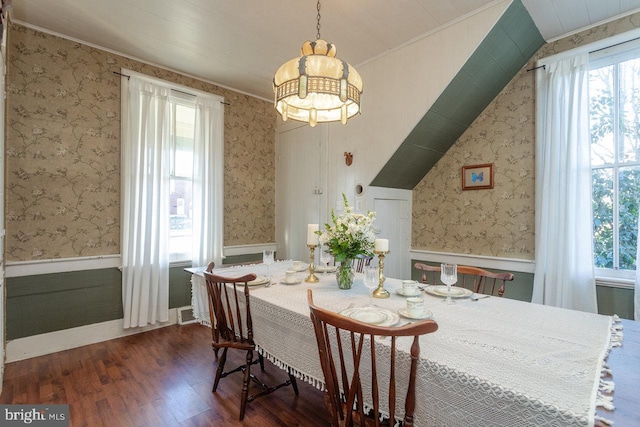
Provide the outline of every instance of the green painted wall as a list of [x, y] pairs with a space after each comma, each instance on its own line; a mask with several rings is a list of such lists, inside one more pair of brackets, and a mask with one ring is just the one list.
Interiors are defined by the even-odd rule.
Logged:
[[[121, 287], [121, 272], [116, 268], [102, 269], [6, 278], [6, 335], [9, 340], [123, 318]], [[183, 267], [170, 268], [170, 288], [169, 302], [170, 308], [191, 305], [191, 293], [190, 274], [184, 271]]]
[[634, 290], [602, 286], [598, 286], [596, 290], [597, 294], [598, 308], [600, 314], [612, 315], [616, 314], [622, 318], [629, 319], [634, 319]]
[[[6, 278], [6, 336], [9, 340], [123, 318], [121, 286], [122, 276], [118, 268], [102, 269]], [[169, 308], [175, 308], [191, 305], [191, 274], [183, 270], [186, 267], [172, 267], [169, 272]], [[240, 256], [226, 257], [224, 264], [231, 264], [261, 261], [263, 254], [250, 254]]]
[[[121, 291], [121, 272], [116, 268], [103, 269], [6, 278], [6, 335], [9, 340], [123, 318]], [[597, 291], [599, 313], [609, 315], [616, 314], [623, 318], [633, 319], [633, 290], [598, 286]], [[169, 302], [170, 308], [189, 306], [191, 302], [191, 292], [190, 273], [184, 271], [184, 267], [175, 267], [170, 269], [170, 291]], [[514, 281], [507, 284], [504, 297], [525, 301], [531, 301], [533, 282], [533, 273], [515, 273]], [[261, 260], [261, 254], [251, 254], [226, 258], [224, 264], [244, 263]], [[412, 277], [420, 281], [420, 272], [412, 268]], [[412, 260], [412, 265], [419, 261]]]

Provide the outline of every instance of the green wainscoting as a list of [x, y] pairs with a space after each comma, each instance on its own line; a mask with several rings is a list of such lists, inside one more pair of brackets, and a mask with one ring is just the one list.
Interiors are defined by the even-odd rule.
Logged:
[[239, 264], [259, 262], [262, 262], [262, 253], [258, 253], [254, 254], [248, 254], [231, 256], [227, 256], [223, 261], [223, 265]]
[[597, 286], [596, 290], [597, 294], [598, 308], [600, 314], [611, 315], [615, 314], [622, 318], [629, 319], [634, 319], [634, 289], [628, 289], [603, 286]]
[[[61, 330], [123, 318], [121, 287], [121, 272], [116, 268], [101, 269], [48, 274], [6, 278], [6, 336], [9, 340]], [[184, 271], [184, 267], [170, 268], [170, 291], [169, 300], [170, 308], [191, 305], [191, 293], [190, 274]]]
[[[122, 274], [118, 268], [100, 269], [6, 278], [6, 338], [10, 340], [123, 318], [121, 287]], [[169, 268], [169, 308], [175, 308], [191, 305], [191, 275], [182, 266]], [[227, 257], [222, 265], [262, 261], [262, 253]]]
[[[116, 268], [102, 269], [6, 278], [6, 338], [10, 340], [123, 318], [121, 290], [121, 272]], [[628, 289], [598, 286], [597, 291], [599, 313], [607, 315], [616, 314], [623, 318], [632, 319], [634, 307], [634, 290]], [[169, 302], [170, 308], [189, 306], [191, 302], [191, 275], [184, 271], [184, 267], [172, 267], [170, 271], [170, 289]], [[531, 301], [533, 282], [533, 274], [516, 272], [514, 281], [507, 284], [504, 297], [525, 301]], [[225, 258], [223, 265], [261, 261], [262, 254], [250, 254]], [[413, 279], [420, 280], [420, 272], [412, 268]], [[413, 260], [412, 265], [419, 261]]]

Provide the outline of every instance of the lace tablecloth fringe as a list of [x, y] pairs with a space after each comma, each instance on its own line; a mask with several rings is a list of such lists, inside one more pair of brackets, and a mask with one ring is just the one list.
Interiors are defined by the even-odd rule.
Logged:
[[[601, 407], [612, 412], [615, 408], [613, 401], [613, 396], [611, 395], [615, 388], [615, 384], [613, 380], [606, 380], [603, 378], [612, 376], [612, 372], [606, 362], [606, 360], [610, 352], [613, 348], [622, 346], [623, 338], [623, 325], [621, 324], [619, 316], [615, 315], [614, 314], [611, 329], [611, 335], [608, 348], [605, 353], [600, 376], [601, 376], [599, 383], [596, 399], [596, 407]], [[613, 422], [601, 416], [596, 415], [595, 420], [607, 425], [612, 425]]]
[[321, 391], [325, 391], [325, 385], [323, 380], [313, 377], [290, 366], [279, 359], [275, 357], [258, 345], [257, 346], [257, 350], [262, 356], [281, 369], [291, 373], [293, 375], [298, 379], [300, 379], [306, 382]]

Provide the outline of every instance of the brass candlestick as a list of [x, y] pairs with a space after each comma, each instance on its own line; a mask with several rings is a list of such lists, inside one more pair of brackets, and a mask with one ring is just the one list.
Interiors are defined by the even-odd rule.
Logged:
[[314, 254], [316, 246], [317, 245], [312, 245], [308, 244], [307, 246], [309, 247], [310, 251], [310, 263], [309, 270], [310, 274], [309, 275], [305, 280], [305, 282], [310, 283], [317, 283], [319, 282], [319, 278], [315, 275]]
[[381, 251], [373, 251], [379, 258], [379, 283], [378, 288], [375, 289], [373, 293], [373, 297], [378, 298], [389, 298], [390, 294], [383, 286], [385, 279], [383, 272], [384, 268], [384, 258], [388, 251], [385, 252]]

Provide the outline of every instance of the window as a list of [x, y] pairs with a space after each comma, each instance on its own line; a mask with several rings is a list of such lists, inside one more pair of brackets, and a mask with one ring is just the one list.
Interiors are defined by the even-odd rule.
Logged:
[[638, 213], [640, 198], [640, 43], [635, 41], [593, 53], [590, 57], [589, 92], [590, 104], [591, 157], [593, 204], [594, 261], [600, 275], [632, 278], [635, 269], [638, 232]]
[[170, 261], [176, 261], [191, 260], [192, 237], [193, 193], [193, 171], [195, 127], [195, 104], [186, 100], [172, 97], [171, 108], [170, 197], [169, 216], [170, 220], [169, 229], [169, 239]]
[[149, 264], [163, 266], [167, 263], [182, 262], [205, 266], [210, 260], [220, 264], [222, 257], [223, 183], [223, 137], [224, 111], [221, 97], [147, 76], [128, 70], [123, 70], [122, 94], [123, 124], [122, 149], [123, 161], [122, 228], [123, 256], [131, 266], [138, 266], [141, 260]]

